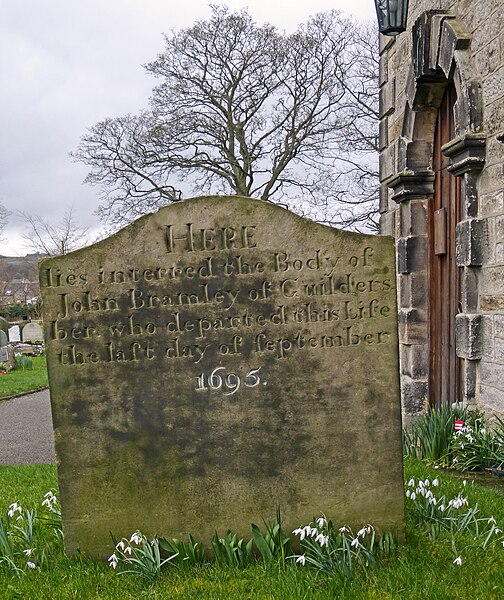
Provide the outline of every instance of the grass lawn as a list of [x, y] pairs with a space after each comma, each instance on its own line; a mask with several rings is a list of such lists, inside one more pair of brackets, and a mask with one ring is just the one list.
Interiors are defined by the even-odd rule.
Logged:
[[[243, 569], [225, 568], [210, 564], [203, 567], [166, 567], [160, 579], [151, 585], [129, 574], [119, 576], [103, 562], [85, 560], [80, 557], [66, 558], [58, 541], [51, 537], [51, 552], [46, 565], [28, 572], [19, 579], [0, 565], [0, 594], [3, 600], [26, 599], [41, 600], [74, 598], [79, 599], [126, 599], [153, 598], [221, 600], [332, 599], [426, 599], [495, 600], [503, 598], [504, 582], [504, 548], [500, 543], [485, 552], [470, 547], [473, 540], [465, 534], [458, 534], [457, 545], [464, 562], [460, 567], [453, 563], [453, 553], [448, 535], [443, 533], [436, 541], [431, 541], [423, 529], [414, 525], [412, 514], [408, 509], [406, 521], [406, 543], [398, 547], [395, 556], [382, 559], [374, 570], [356, 573], [352, 580], [343, 581], [336, 577], [323, 576], [291, 562], [266, 566], [259, 562]], [[38, 466], [0, 467], [0, 514], [4, 514], [11, 502], [17, 501], [27, 508], [39, 504], [45, 492], [56, 485], [56, 475], [54, 466]], [[471, 505], [479, 504], [481, 516], [494, 517], [498, 525], [504, 528], [504, 495], [500, 492], [474, 483], [467, 477], [468, 484], [463, 488], [461, 479], [428, 467], [417, 461], [407, 460], [404, 478], [440, 478], [444, 493], [455, 495], [461, 489]]]
[[9, 372], [5, 375], [0, 377], [0, 399], [20, 394], [38, 390], [47, 387], [48, 383], [46, 361], [45, 356], [33, 357], [33, 369], [27, 368], [23, 369], [19, 367]]

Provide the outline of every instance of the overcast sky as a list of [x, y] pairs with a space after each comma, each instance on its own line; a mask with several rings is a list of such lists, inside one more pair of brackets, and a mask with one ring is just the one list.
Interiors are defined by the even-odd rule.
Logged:
[[[104, 118], [134, 113], [146, 105], [155, 80], [143, 70], [142, 65], [154, 59], [163, 48], [162, 33], [170, 29], [189, 26], [197, 19], [210, 16], [209, 0], [0, 0], [0, 200], [10, 211], [21, 210], [44, 216], [55, 223], [71, 205], [81, 225], [98, 228], [100, 223], [94, 213], [99, 203], [98, 188], [82, 183], [87, 171], [86, 165], [73, 162], [69, 155], [86, 129]], [[226, 4], [233, 9], [248, 7], [257, 22], [269, 22], [289, 32], [314, 13], [334, 8], [363, 19], [375, 19], [373, 0], [229, 0], [218, 4]], [[13, 256], [26, 254], [26, 243], [22, 238], [24, 225], [12, 214], [0, 245], [0, 254]]]

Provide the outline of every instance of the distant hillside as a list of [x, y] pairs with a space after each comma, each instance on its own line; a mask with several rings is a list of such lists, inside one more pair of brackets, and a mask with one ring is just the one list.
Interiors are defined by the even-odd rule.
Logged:
[[17, 279], [25, 279], [29, 281], [38, 281], [37, 270], [38, 260], [45, 255], [39, 254], [29, 254], [23, 257], [18, 257], [0, 256], [0, 281], [7, 282]]

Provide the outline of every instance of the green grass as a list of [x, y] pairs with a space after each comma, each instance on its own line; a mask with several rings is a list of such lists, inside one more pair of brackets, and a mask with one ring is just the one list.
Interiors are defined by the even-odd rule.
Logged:
[[19, 367], [9, 372], [5, 375], [0, 377], [0, 399], [5, 398], [19, 394], [26, 393], [47, 387], [48, 383], [46, 361], [45, 356], [33, 357], [33, 369], [27, 368], [23, 369]]
[[[64, 556], [61, 547], [56, 547], [48, 565], [42, 570], [29, 571], [20, 581], [0, 567], [0, 587], [2, 599], [9, 600], [18, 598], [40, 600], [76, 598], [80, 600], [157, 598], [216, 600], [311, 600], [340, 598], [369, 600], [430, 599], [490, 600], [502, 598], [504, 586], [504, 548], [499, 545], [484, 553], [476, 549], [464, 550], [464, 565], [455, 567], [449, 538], [442, 536], [433, 543], [406, 515], [406, 543], [398, 547], [396, 556], [381, 560], [376, 570], [356, 574], [355, 579], [345, 582], [333, 577], [319, 576], [305, 567], [276, 564], [265, 566], [259, 563], [239, 570], [211, 565], [184, 569], [168, 566], [159, 580], [151, 586], [130, 575], [118, 576], [103, 562], [84, 560], [78, 557], [69, 559]], [[39, 502], [47, 490], [57, 484], [54, 466], [38, 466], [0, 467], [0, 514], [4, 513], [11, 502], [17, 501], [29, 508]], [[482, 515], [495, 518], [499, 526], [504, 525], [504, 495], [500, 492], [474, 483], [470, 474], [464, 492], [472, 505], [478, 503]], [[446, 492], [455, 494], [462, 488], [461, 480], [412, 460], [406, 460], [405, 478], [440, 478], [447, 486]], [[471, 540], [461, 537], [460, 546], [470, 544]]]

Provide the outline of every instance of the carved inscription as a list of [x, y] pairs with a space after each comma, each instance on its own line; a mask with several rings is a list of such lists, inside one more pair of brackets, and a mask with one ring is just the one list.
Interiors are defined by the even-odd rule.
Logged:
[[[363, 245], [358, 253], [342, 257], [321, 246], [304, 257], [285, 251], [263, 250], [258, 259], [257, 242], [257, 226], [248, 224], [238, 227], [202, 228], [191, 222], [181, 229], [169, 224], [165, 226], [166, 261], [145, 268], [109, 269], [99, 268], [94, 272], [67, 272], [50, 267], [42, 271], [42, 286], [49, 288], [56, 294], [57, 311], [48, 324], [49, 339], [59, 343], [57, 353], [60, 364], [71, 367], [119, 362], [188, 361], [198, 365], [206, 356], [261, 355], [284, 360], [294, 353], [319, 349], [336, 353], [350, 347], [388, 344], [391, 331], [372, 324], [391, 315], [390, 294], [392, 283], [390, 274], [377, 272], [374, 266], [372, 247]], [[213, 376], [223, 385], [205, 384], [205, 374], [199, 375], [199, 389], [230, 390], [232, 394], [240, 387], [241, 379], [232, 372], [226, 380], [221, 374]], [[82, 340], [92, 340], [94, 347], [91, 352], [80, 347]], [[183, 258], [174, 262], [172, 256], [176, 252]], [[86, 316], [92, 317], [92, 325], [86, 322]]]

